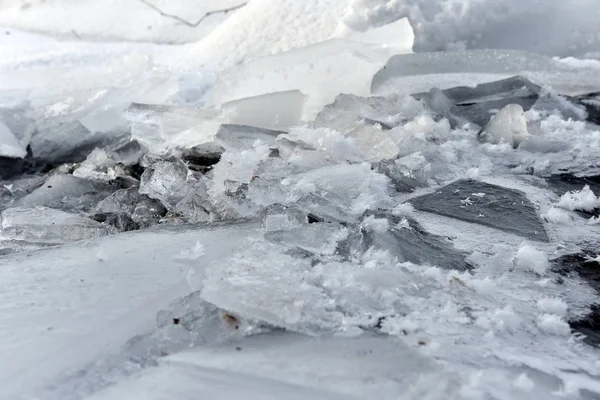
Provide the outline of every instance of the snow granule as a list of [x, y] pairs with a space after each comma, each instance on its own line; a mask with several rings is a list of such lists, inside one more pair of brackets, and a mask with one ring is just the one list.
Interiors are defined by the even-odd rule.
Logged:
[[514, 387], [525, 391], [529, 391], [534, 388], [535, 384], [524, 372], [517, 377], [513, 383]]
[[552, 207], [547, 213], [542, 215], [542, 218], [548, 222], [552, 223], [559, 224], [567, 225], [571, 223], [571, 215], [566, 211], [560, 208]]
[[570, 328], [567, 322], [564, 321], [559, 315], [553, 314], [542, 314], [538, 319], [537, 324], [540, 329], [545, 332], [551, 335], [561, 336], [565, 336], [570, 334]]
[[402, 203], [395, 207], [392, 211], [392, 215], [399, 216], [408, 216], [412, 215], [414, 211], [414, 207], [409, 203]]
[[549, 267], [549, 263], [546, 254], [542, 251], [535, 249], [532, 245], [524, 244], [518, 250], [515, 261], [515, 266], [519, 269], [534, 272], [539, 275], [544, 275]]
[[538, 309], [545, 313], [555, 314], [559, 316], [565, 316], [567, 312], [567, 303], [562, 300], [562, 299], [554, 297], [543, 297], [537, 300], [537, 305]]
[[591, 211], [596, 208], [600, 207], [600, 200], [593, 192], [587, 184], [581, 191], [568, 192], [563, 195], [558, 203], [559, 207], [572, 211], [578, 210], [585, 211]]
[[383, 218], [377, 218], [372, 215], [363, 220], [361, 227], [366, 230], [375, 232], [382, 233], [386, 232], [389, 228], [389, 223], [387, 219]]

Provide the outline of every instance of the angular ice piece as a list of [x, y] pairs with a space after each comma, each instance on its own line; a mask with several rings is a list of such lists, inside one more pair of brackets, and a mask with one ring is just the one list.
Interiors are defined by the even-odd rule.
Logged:
[[109, 158], [105, 151], [100, 149], [94, 149], [87, 157], [80, 165], [80, 166], [73, 171], [74, 176], [86, 179], [93, 179], [105, 181], [110, 181], [115, 179], [119, 173], [117, 165], [111, 158]]
[[[297, 196], [304, 199], [303, 208], [314, 204], [316, 211], [320, 207], [314, 201], [319, 199], [344, 210], [350, 215], [360, 215], [366, 210], [385, 206], [390, 200], [388, 192], [389, 179], [385, 176], [371, 170], [370, 163], [360, 164], [341, 164], [317, 169], [304, 173], [298, 174], [287, 179], [282, 183], [293, 193]], [[312, 195], [312, 199], [307, 195]]]
[[316, 117], [313, 125], [316, 127], [323, 127], [335, 130], [339, 132], [344, 133], [354, 128], [358, 123], [363, 122], [369, 125], [373, 125], [380, 124], [383, 130], [390, 129], [398, 124], [403, 119], [409, 119], [415, 117], [423, 112], [423, 107], [418, 101], [408, 96], [402, 96], [392, 95], [384, 97], [364, 97], [343, 93], [338, 95], [333, 103], [326, 105]]
[[188, 193], [183, 199], [176, 204], [174, 211], [185, 219], [185, 221], [193, 223], [211, 221], [211, 216], [210, 214], [213, 207], [210, 202], [205, 179], [201, 179], [189, 188]]
[[585, 175], [579, 176], [569, 173], [559, 174], [549, 176], [546, 181], [552, 190], [557, 194], [562, 196], [565, 192], [576, 191], [580, 190], [587, 185], [596, 196], [600, 196], [600, 175]]
[[35, 130], [35, 124], [26, 114], [25, 110], [0, 108], [0, 156], [16, 158], [24, 158], [27, 154], [27, 148], [30, 142], [32, 134]]
[[346, 256], [350, 254], [362, 254], [372, 248], [387, 251], [390, 256], [401, 262], [410, 262], [420, 265], [424, 264], [446, 269], [453, 269], [462, 271], [472, 268], [466, 261], [466, 255], [455, 249], [450, 241], [446, 238], [429, 233], [412, 218], [375, 213], [375, 217], [382, 219], [388, 223], [388, 229], [366, 229], [362, 228], [358, 234], [351, 233], [349, 240], [340, 244], [340, 253]]
[[[412, 29], [406, 19], [402, 19], [385, 28], [394, 28], [397, 33], [393, 37], [407, 39], [397, 47], [354, 42], [350, 40], [334, 39], [250, 61], [223, 73], [208, 96], [210, 104], [220, 104], [236, 99], [268, 93], [291, 90], [300, 90], [308, 96], [306, 107], [303, 117], [304, 120], [312, 120], [325, 104], [331, 103], [338, 94], [343, 92], [360, 95], [369, 95], [370, 77], [385, 64], [390, 55], [394, 54], [410, 52], [412, 45]], [[373, 42], [378, 43], [381, 36]], [[351, 69], [347, 68], [351, 64]]]
[[399, 148], [386, 132], [371, 126], [361, 124], [347, 134], [348, 138], [353, 138], [358, 151], [359, 151], [365, 161], [374, 162], [391, 159], [397, 156], [399, 152]]
[[220, 127], [214, 141], [227, 150], [232, 151], [240, 151], [251, 148], [257, 139], [270, 146], [274, 145], [277, 137], [278, 136], [286, 132], [254, 127], [255, 126], [229, 124], [225, 124]]
[[114, 188], [103, 182], [87, 180], [70, 175], [62, 174], [57, 173], [51, 176], [38, 188], [24, 197], [18, 200], [14, 205], [18, 207], [34, 207], [38, 205], [66, 210], [89, 210], [95, 206], [99, 201], [112, 193]]
[[137, 188], [131, 188], [118, 190], [98, 203], [95, 210], [97, 213], [118, 214], [125, 214], [131, 217], [134, 222], [144, 227], [156, 222], [168, 212], [160, 201], [139, 193]]
[[31, 147], [34, 158], [55, 165], [65, 163], [80, 162], [84, 160], [93, 149], [97, 148], [101, 148], [117, 142], [130, 135], [127, 131], [104, 133], [94, 133], [85, 128], [80, 122], [69, 120], [64, 121], [59, 118], [56, 120], [49, 119], [38, 124], [37, 132], [33, 136], [31, 140]]
[[511, 145], [516, 149], [522, 141], [529, 137], [529, 133], [527, 129], [527, 122], [525, 118], [523, 108], [517, 104], [509, 104], [503, 108], [495, 115], [491, 119], [480, 136], [481, 139], [489, 143], [495, 144], [506, 143]]
[[225, 122], [220, 110], [209, 107], [205, 108], [182, 106], [160, 105], [134, 103], [126, 110], [126, 116], [131, 122], [132, 137], [151, 153], [156, 154], [166, 154], [170, 148], [185, 147], [192, 147], [212, 140], [220, 125]]
[[390, 178], [395, 188], [398, 192], [412, 192], [418, 187], [426, 186], [431, 173], [431, 165], [419, 152], [415, 154], [403, 157], [399, 159], [380, 162], [376, 166], [376, 170]]
[[66, 243], [72, 241], [92, 238], [117, 233], [116, 229], [112, 227], [81, 216], [45, 207], [37, 207], [33, 208], [11, 208], [3, 211], [1, 215], [2, 219], [2, 227], [1, 234], [4, 239], [45, 242], [46, 243]]
[[324, 255], [334, 255], [339, 241], [346, 239], [348, 235], [348, 230], [340, 225], [329, 223], [312, 223], [284, 230], [267, 232], [264, 237], [271, 242], [293, 248], [298, 248], [313, 253]]
[[15, 135], [0, 118], [0, 157], [17, 158], [23, 158], [27, 155], [27, 151], [21, 144]]
[[264, 223], [266, 232], [288, 230], [308, 223], [308, 218], [306, 214], [297, 207], [293, 206], [287, 206], [280, 204], [273, 204], [265, 208], [264, 215]]
[[585, 91], [599, 90], [595, 84], [591, 88], [588, 82], [595, 82], [596, 69], [583, 66], [571, 66], [538, 54], [514, 50], [482, 49], [447, 52], [438, 52], [396, 55], [390, 58], [385, 66], [374, 75], [371, 84], [371, 94], [380, 95], [391, 93], [407, 94], [425, 92], [434, 87], [442, 89], [458, 86], [470, 86], [518, 75], [523, 76], [535, 83], [552, 82], [553, 89], [567, 94]]
[[568, 150], [570, 146], [567, 142], [557, 140], [549, 139], [539, 136], [533, 136], [533, 134], [519, 144], [518, 149], [526, 151], [533, 153], [556, 153]]
[[160, 200], [167, 208], [173, 208], [185, 195], [188, 188], [189, 171], [187, 167], [181, 160], [175, 159], [156, 162], [146, 169], [142, 175], [140, 184], [139, 193], [148, 195], [149, 197]]
[[238, 314], [250, 319], [261, 321], [271, 325], [305, 333], [314, 334], [331, 331], [340, 327], [343, 316], [336, 308], [336, 306], [322, 289], [306, 282], [306, 275], [311, 269], [311, 261], [306, 258], [296, 258], [283, 253], [279, 245], [267, 243], [256, 242], [239, 252], [235, 253], [232, 257], [216, 260], [208, 266], [205, 272], [206, 276], [201, 294], [203, 299], [234, 314]]
[[[483, 103], [512, 98], [527, 98], [535, 101], [543, 89], [526, 78], [519, 76], [514, 76], [509, 78], [479, 84], [473, 87], [465, 86], [458, 86], [442, 90], [436, 89], [446, 98], [458, 105], [465, 105], [471, 103]], [[425, 98], [431, 93], [417, 93], [412, 96], [418, 99]]]
[[135, 222], [134, 222], [130, 216], [124, 213], [98, 213], [89, 217], [95, 221], [100, 222], [106, 225], [112, 226], [120, 232], [125, 232], [135, 230], [137, 230], [141, 227]]
[[[411, 203], [416, 209], [490, 227], [515, 234], [529, 239], [548, 242], [549, 240], [543, 225], [538, 216], [534, 206], [524, 193], [514, 190], [474, 180], [459, 180], [433, 193], [411, 199]], [[484, 193], [486, 196], [473, 196], [472, 193]]]
[[303, 119], [303, 113], [306, 96], [301, 92], [297, 90], [284, 91], [276, 92], [234, 100], [221, 105], [221, 109], [228, 123], [239, 125], [247, 125], [275, 131], [288, 131], [290, 127], [300, 125]]

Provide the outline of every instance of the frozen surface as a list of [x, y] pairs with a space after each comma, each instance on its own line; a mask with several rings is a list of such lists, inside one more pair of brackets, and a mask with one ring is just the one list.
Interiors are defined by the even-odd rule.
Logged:
[[[193, 31], [139, 1], [110, 6], [49, 0], [45, 2], [4, 2], [0, 7], [0, 24], [10, 25], [0, 36], [0, 115], [10, 134], [1, 136], [12, 158], [0, 156], [2, 229], [0, 281], [0, 358], [14, 361], [0, 365], [0, 398], [56, 400], [195, 397], [445, 399], [593, 399], [599, 395], [598, 321], [598, 152], [600, 137], [598, 106], [598, 61], [550, 56], [597, 56], [597, 12], [590, 0], [537, 2], [328, 0], [300, 1], [253, 0], [233, 13], [212, 15]], [[215, 1], [189, 8], [182, 2], [155, 2], [168, 13], [199, 19]], [[53, 38], [12, 28], [54, 33]], [[181, 46], [140, 42], [165, 42], [193, 42]]]
[[21, 240], [33, 242], [58, 243], [63, 243], [102, 236], [116, 233], [115, 229], [84, 217], [44, 207], [37, 207], [32, 209], [12, 208], [3, 211], [1, 215], [2, 220], [1, 235], [4, 240]]
[[172, 261], [199, 240], [206, 246], [205, 257], [212, 259], [222, 258], [234, 248], [242, 245], [256, 230], [256, 225], [248, 224], [241, 230], [239, 225], [210, 227], [206, 229], [190, 228], [139, 233], [129, 233], [65, 247], [40, 251], [30, 254], [3, 256], [1, 273], [3, 285], [20, 288], [19, 291], [2, 291], [3, 316], [0, 332], [2, 338], [0, 350], [3, 359], [11, 359], [12, 363], [2, 363], [0, 393], [5, 398], [27, 398], [26, 393], [58, 381], [59, 374], [74, 373], [98, 357], [115, 352], [128, 338], [151, 329], [157, 309], [165, 306], [178, 295], [185, 295], [190, 290], [186, 280], [189, 267]]

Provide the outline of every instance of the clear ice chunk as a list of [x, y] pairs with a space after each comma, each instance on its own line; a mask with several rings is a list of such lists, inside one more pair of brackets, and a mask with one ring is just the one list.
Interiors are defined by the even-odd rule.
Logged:
[[340, 225], [331, 223], [312, 223], [277, 231], [273, 231], [265, 233], [265, 238], [270, 241], [291, 248], [298, 248], [308, 252], [323, 255], [333, 255], [337, 248], [338, 243], [348, 237], [348, 230], [344, 227]]
[[12, 208], [4, 210], [1, 215], [2, 219], [2, 227], [1, 234], [4, 239], [34, 242], [55, 243], [66, 243], [72, 241], [93, 238], [113, 234], [117, 232], [115, 228], [75, 214], [40, 206], [32, 208]]
[[18, 207], [28, 207], [43, 206], [60, 209], [67, 211], [72, 210], [91, 210], [98, 202], [112, 193], [115, 189], [105, 182], [95, 181], [76, 177], [72, 175], [58, 173], [50, 175], [42, 185], [13, 204]]
[[223, 124], [220, 128], [215, 137], [215, 142], [222, 146], [225, 149], [231, 151], [240, 151], [251, 148], [257, 139], [269, 146], [274, 146], [277, 136], [286, 132], [281, 131], [277, 131], [245, 125]]
[[365, 161], [371, 162], [375, 162], [383, 160], [392, 159], [398, 155], [399, 149], [397, 145], [385, 131], [372, 126], [361, 124], [347, 134], [348, 137], [353, 139], [356, 146]]
[[167, 211], [160, 201], [139, 193], [137, 188], [131, 188], [118, 190], [98, 203], [95, 210], [96, 213], [119, 214], [125, 214], [131, 217], [134, 222], [144, 227], [152, 224], [156, 222], [165, 215]]
[[188, 181], [190, 177], [190, 172], [186, 165], [180, 160], [175, 159], [160, 161], [153, 164], [144, 171], [141, 178], [139, 193], [148, 195], [149, 197], [160, 200], [167, 208], [172, 209], [186, 194], [188, 187]]
[[[325, 104], [331, 103], [338, 94], [343, 92], [361, 95], [369, 95], [369, 79], [378, 69], [382, 67], [390, 56], [395, 53], [412, 51], [406, 42], [395, 42], [401, 46], [382, 46], [377, 39], [374, 43], [361, 43], [353, 40], [333, 39], [326, 41], [270, 56], [259, 58], [235, 67], [221, 74], [213, 89], [208, 95], [208, 101], [214, 104], [220, 104], [237, 99], [269, 93], [293, 90], [298, 90], [307, 95], [306, 107], [302, 116], [303, 120], [312, 120]], [[412, 42], [412, 29], [406, 20], [399, 20], [387, 28], [397, 28], [398, 37]], [[347, 69], [350, 64], [353, 68]]]

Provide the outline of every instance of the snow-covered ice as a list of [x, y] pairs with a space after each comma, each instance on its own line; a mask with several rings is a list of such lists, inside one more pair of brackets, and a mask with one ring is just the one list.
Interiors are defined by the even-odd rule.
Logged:
[[531, 2], [478, 0], [346, 0], [167, 1], [9, 0], [0, 4], [0, 362], [0, 398], [45, 400], [213, 398], [418, 399], [592, 399], [600, 395], [597, 319], [600, 192], [599, 12], [593, 0]]

